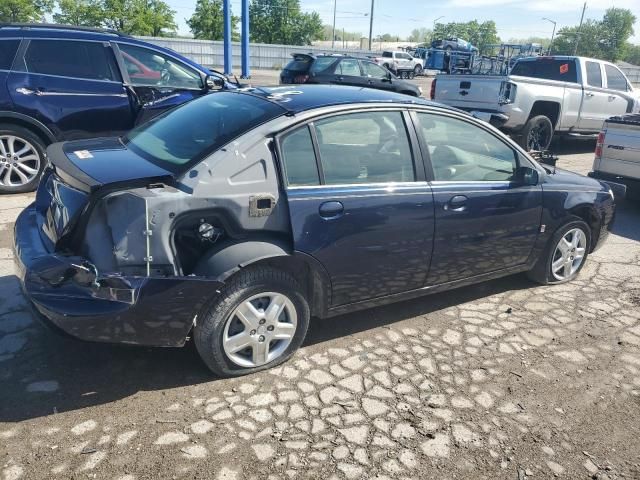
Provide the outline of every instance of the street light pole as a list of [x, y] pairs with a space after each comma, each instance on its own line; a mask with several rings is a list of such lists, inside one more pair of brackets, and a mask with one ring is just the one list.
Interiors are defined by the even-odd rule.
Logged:
[[551, 22], [553, 25], [553, 29], [551, 38], [550, 43], [548, 49], [547, 55], [551, 55], [551, 51], [555, 34], [555, 33], [557, 22], [548, 18], [544, 17], [541, 19]]
[[431, 39], [434, 40], [435, 27], [437, 22], [441, 19], [445, 17], [443, 16], [441, 16], [437, 18], [433, 21], [432, 35]]
[[369, 35], [368, 48], [370, 52], [372, 48], [372, 34], [373, 28], [374, 8], [374, 0], [371, 0], [370, 22]]
[[581, 29], [583, 22], [585, 12], [587, 5], [586, 1], [583, 6], [581, 18], [577, 33], [576, 34], [576, 40], [573, 55], [577, 55], [578, 45], [581, 33]]
[[334, 48], [335, 44], [335, 38], [336, 18], [336, 14], [337, 0], [334, 0], [333, 20], [332, 37], [332, 49]]

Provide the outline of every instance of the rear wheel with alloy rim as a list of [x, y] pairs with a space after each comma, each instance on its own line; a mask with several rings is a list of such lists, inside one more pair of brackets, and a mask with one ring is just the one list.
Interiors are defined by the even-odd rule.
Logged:
[[274, 366], [284, 362], [298, 349], [305, 337], [309, 322], [309, 307], [295, 279], [288, 274], [270, 267], [257, 267], [238, 272], [216, 298], [202, 317], [198, 319], [194, 334], [195, 344], [200, 355], [209, 368], [219, 376], [227, 377], [243, 375]]
[[21, 127], [9, 125], [0, 125], [0, 193], [22, 193], [32, 191], [37, 187], [45, 163], [44, 158], [44, 146], [40, 138], [28, 130]]
[[519, 142], [522, 147], [527, 151], [544, 151], [548, 149], [553, 138], [554, 130], [553, 124], [547, 116], [543, 115], [538, 115], [528, 120], [522, 132]]
[[575, 219], [560, 227], [549, 242], [546, 250], [528, 275], [533, 280], [542, 284], [554, 284], [563, 283], [573, 280], [583, 267], [589, 252], [591, 243], [591, 231], [589, 226], [576, 216]]

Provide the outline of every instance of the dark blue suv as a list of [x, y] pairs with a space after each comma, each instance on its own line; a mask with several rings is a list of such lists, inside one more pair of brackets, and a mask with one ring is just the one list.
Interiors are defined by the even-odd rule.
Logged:
[[159, 113], [215, 89], [234, 88], [220, 73], [213, 72], [169, 50], [111, 31], [54, 25], [1, 25], [0, 30], [0, 192], [11, 193], [31, 191], [36, 188], [45, 165], [44, 149], [53, 142], [122, 134]]

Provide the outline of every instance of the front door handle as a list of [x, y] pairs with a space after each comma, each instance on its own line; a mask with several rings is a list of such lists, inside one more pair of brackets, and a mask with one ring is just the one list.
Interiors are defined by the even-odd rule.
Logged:
[[608, 98], [611, 102], [612, 101], [616, 99], [616, 96], [614, 95], [610, 95], [609, 94]]
[[341, 76], [337, 76], [339, 77], [336, 77], [336, 81], [341, 82], [345, 79]]
[[344, 211], [344, 207], [342, 203], [338, 201], [329, 201], [321, 204], [319, 208], [319, 213], [321, 217], [329, 219], [338, 217], [342, 215]]
[[21, 88], [16, 88], [16, 92], [24, 95], [28, 95], [37, 94], [36, 90], [24, 87], [19, 87]]
[[584, 94], [588, 97], [593, 97], [594, 95], [595, 94], [591, 92], [587, 92]]
[[458, 211], [464, 211], [466, 208], [466, 203], [468, 199], [465, 195], [455, 195], [450, 199], [448, 203], [444, 205], [445, 210]]

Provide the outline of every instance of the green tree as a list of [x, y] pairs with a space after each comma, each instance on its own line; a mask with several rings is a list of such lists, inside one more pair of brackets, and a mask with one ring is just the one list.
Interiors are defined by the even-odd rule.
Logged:
[[602, 49], [605, 58], [613, 62], [621, 59], [624, 57], [628, 39], [634, 34], [633, 26], [636, 20], [636, 18], [629, 9], [618, 8], [609, 8], [606, 12], [601, 23], [601, 38], [598, 39]]
[[627, 44], [627, 48], [625, 50], [625, 55], [623, 60], [629, 63], [640, 66], [640, 45]]
[[56, 23], [82, 26], [99, 27], [104, 23], [104, 12], [100, 4], [87, 0], [59, 0], [58, 5], [59, 13], [53, 13], [53, 19]]
[[419, 28], [413, 29], [408, 39], [409, 41], [414, 42], [424, 43], [429, 42], [433, 33], [430, 29], [423, 27]]
[[103, 26], [128, 34], [162, 36], [166, 34], [170, 34], [175, 31], [176, 25], [174, 19], [175, 12], [171, 10], [167, 3], [161, 0], [102, 0], [103, 20]]
[[307, 45], [323, 37], [323, 25], [318, 12], [308, 13], [302, 13], [299, 0], [252, 0], [250, 7], [251, 38], [254, 42], [278, 44]]
[[0, 0], [0, 22], [42, 22], [44, 19], [44, 15], [51, 12], [54, 4], [54, 0]]
[[[186, 21], [195, 38], [199, 39], [218, 40], [222, 40], [224, 35], [223, 3], [222, 0], [198, 0], [196, 6], [194, 14]], [[231, 21], [232, 25], [233, 36], [236, 37], [235, 31], [239, 18], [232, 15]]]

